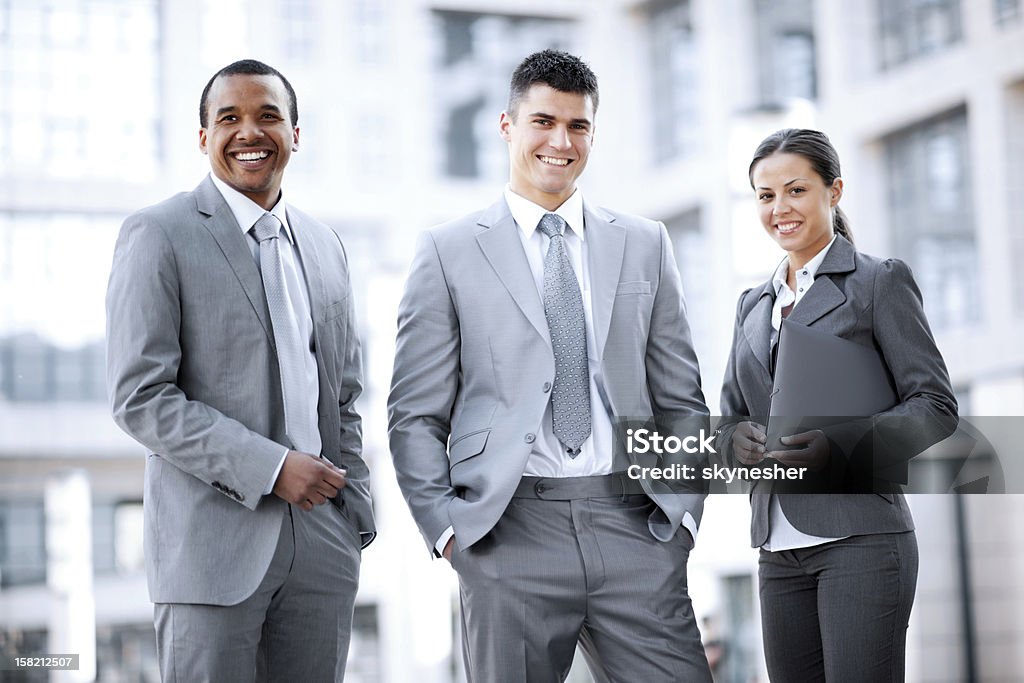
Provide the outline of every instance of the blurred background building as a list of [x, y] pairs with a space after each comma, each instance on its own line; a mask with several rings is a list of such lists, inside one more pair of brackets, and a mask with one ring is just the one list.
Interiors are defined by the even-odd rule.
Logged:
[[[765, 280], [783, 255], [759, 227], [745, 171], [758, 140], [778, 128], [803, 125], [828, 131], [844, 162], [844, 204], [860, 249], [905, 259], [914, 269], [965, 415], [1024, 416], [1024, 228], [1024, 0], [518, 0], [0, 0], [0, 654], [53, 652], [95, 639], [96, 677], [102, 681], [156, 681], [155, 645], [142, 565], [141, 491], [144, 451], [112, 425], [104, 397], [103, 296], [117, 229], [127, 213], [197, 184], [209, 167], [198, 151], [198, 99], [211, 73], [237, 58], [256, 57], [281, 69], [298, 90], [302, 149], [292, 160], [284, 185], [288, 200], [341, 229], [352, 261], [366, 358], [367, 390], [361, 403], [381, 536], [365, 553], [348, 679], [357, 682], [448, 682], [461, 678], [455, 574], [442, 562], [432, 562], [397, 490], [387, 450], [385, 410], [397, 306], [416, 233], [430, 225], [491, 203], [507, 178], [507, 156], [496, 130], [511, 70], [529, 52], [551, 46], [583, 55], [599, 76], [602, 94], [593, 155], [582, 185], [590, 201], [665, 221], [675, 245], [709, 404], [715, 412], [739, 291]], [[1019, 681], [1024, 666], [1024, 496], [915, 496], [922, 563], [909, 643], [908, 678], [913, 681]], [[690, 590], [720, 682], [764, 681], [756, 589], [756, 552], [746, 547], [749, 516], [745, 496], [712, 496], [690, 565]], [[0, 681], [45, 680], [2, 671]]]

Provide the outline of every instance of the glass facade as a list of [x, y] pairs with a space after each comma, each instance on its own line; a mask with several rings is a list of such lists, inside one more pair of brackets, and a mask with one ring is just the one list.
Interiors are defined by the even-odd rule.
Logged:
[[813, 101], [817, 96], [817, 75], [814, 33], [814, 5], [811, 0], [758, 0], [755, 4], [757, 15], [756, 27], [757, 41], [757, 69], [759, 81], [760, 105], [767, 108], [775, 108], [794, 98]]
[[961, 3], [957, 0], [877, 0], [880, 48], [880, 65], [882, 69], [888, 69], [925, 55], [936, 52], [962, 39]]
[[663, 0], [649, 4], [646, 27], [648, 33], [650, 56], [650, 98], [653, 121], [651, 146], [655, 163], [664, 163], [694, 154], [700, 139], [699, 55], [689, 0]]
[[433, 12], [435, 43], [434, 81], [436, 85], [438, 137], [441, 142], [440, 175], [460, 179], [484, 179], [503, 183], [507, 175], [507, 155], [497, 136], [498, 115], [506, 108], [510, 75], [523, 57], [533, 52], [547, 48], [572, 51], [574, 22], [559, 19], [440, 10]]
[[158, 140], [160, 87], [158, 3], [154, 0], [106, 0], [97, 3], [84, 0], [0, 0], [0, 176], [5, 170], [57, 179], [116, 178], [134, 182], [155, 178], [162, 162]]
[[938, 329], [964, 326], [980, 320], [980, 276], [975, 232], [966, 108], [958, 109], [896, 132], [886, 138], [888, 204], [892, 220], [891, 231], [896, 253], [912, 267], [924, 298], [925, 309], [932, 327]]

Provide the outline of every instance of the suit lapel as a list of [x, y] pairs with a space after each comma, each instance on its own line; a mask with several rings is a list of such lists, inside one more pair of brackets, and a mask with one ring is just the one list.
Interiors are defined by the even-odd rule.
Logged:
[[203, 216], [203, 223], [218, 244], [225, 258], [234, 272], [266, 334], [272, 347], [274, 342], [261, 276], [242, 232], [230, 209], [211, 179], [207, 176], [194, 192], [198, 210]]
[[[326, 296], [326, 286], [313, 230], [308, 228], [302, 214], [290, 209], [287, 213], [289, 225], [302, 266], [310, 307], [310, 315], [312, 319], [315, 351], [319, 380], [322, 388], [320, 392], [321, 399], [334, 393], [330, 375], [323, 354], [324, 349], [328, 348], [327, 344], [342, 344], [345, 340], [332, 340], [324, 338], [325, 331], [322, 322], [325, 318]], [[325, 393], [323, 386], [330, 390]]]
[[477, 241], [486, 258], [524, 315], [550, 347], [550, 337], [541, 299], [523, 249], [517, 226], [503, 198], [485, 211], [478, 220], [478, 224], [485, 229], [476, 234]]
[[587, 247], [590, 270], [591, 303], [593, 312], [596, 347], [600, 358], [604, 358], [604, 350], [610, 329], [611, 318], [622, 265], [626, 235], [626, 229], [613, 224], [614, 217], [598, 208], [593, 209], [584, 201], [585, 240]]
[[793, 309], [788, 318], [794, 322], [809, 326], [847, 301], [846, 296], [829, 275], [844, 274], [855, 270], [855, 258], [853, 246], [841, 236], [837, 236], [817, 271], [815, 281], [800, 301]]
[[743, 325], [744, 335], [754, 354], [766, 373], [770, 376], [770, 360], [772, 327], [771, 322], [771, 315], [775, 299], [771, 283], [769, 281], [758, 294], [758, 299], [744, 320]]

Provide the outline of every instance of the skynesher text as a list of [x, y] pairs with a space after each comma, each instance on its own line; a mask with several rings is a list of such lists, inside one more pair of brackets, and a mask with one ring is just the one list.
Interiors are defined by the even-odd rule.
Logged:
[[[700, 477], [706, 481], [719, 480], [728, 483], [735, 481], [766, 480], [802, 480], [806, 474], [808, 467], [786, 467], [777, 463], [769, 467], [754, 468], [738, 467], [725, 467], [717, 464], [700, 468]], [[643, 479], [662, 480], [695, 480], [697, 476], [697, 467], [690, 465], [675, 464], [662, 467], [645, 467], [633, 464], [627, 470], [627, 476], [635, 480]]]

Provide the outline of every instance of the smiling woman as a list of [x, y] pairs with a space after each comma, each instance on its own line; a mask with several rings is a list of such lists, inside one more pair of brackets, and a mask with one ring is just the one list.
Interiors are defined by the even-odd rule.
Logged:
[[[845, 483], [866, 469], [875, 493], [784, 493], [766, 486], [753, 487], [751, 543], [760, 549], [759, 571], [762, 626], [767, 667], [771, 680], [854, 680], [881, 683], [903, 681], [907, 626], [916, 588], [918, 555], [913, 519], [901, 491], [910, 459], [950, 434], [956, 424], [957, 406], [943, 359], [937, 349], [923, 311], [920, 293], [907, 265], [895, 259], [883, 260], [855, 251], [839, 203], [844, 188], [837, 153], [823, 132], [787, 128], [764, 139], [748, 168], [762, 226], [787, 254], [768, 283], [742, 293], [720, 402], [724, 419], [718, 448], [729, 464], [760, 467], [767, 462], [802, 468]], [[775, 370], [773, 360], [783, 317], [877, 351], [897, 391], [897, 403], [873, 417], [873, 444], [899, 444], [883, 453], [848, 453], [820, 429], [782, 437], [783, 449], [767, 450], [762, 416], [769, 415]]]

